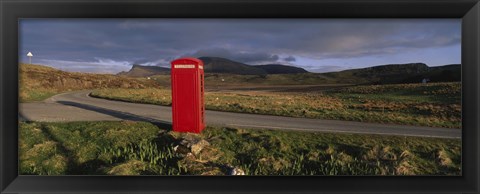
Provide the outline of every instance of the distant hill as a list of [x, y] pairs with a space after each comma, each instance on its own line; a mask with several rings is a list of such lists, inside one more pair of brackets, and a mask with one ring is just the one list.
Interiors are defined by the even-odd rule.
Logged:
[[459, 64], [453, 64], [451, 65], [440, 66], [434, 67], [429, 67], [429, 68], [428, 72], [424, 73], [404, 79], [403, 82], [407, 83], [411, 83], [420, 82], [417, 80], [421, 80], [425, 78], [429, 80], [431, 82], [444, 82], [461, 81], [461, 65]]
[[425, 78], [430, 80], [430, 82], [437, 82], [460, 81], [461, 69], [459, 64], [450, 65], [434, 67], [430, 67], [423, 63], [410, 63], [408, 64], [394, 64], [377, 66], [365, 68], [346, 70], [338, 72], [322, 73], [327, 77], [339, 79], [346, 79], [347, 82], [351, 82], [351, 80], [358, 80], [357, 83], [380, 84], [407, 83], [420, 83]]
[[198, 57], [204, 64], [204, 69], [206, 73], [222, 73], [244, 75], [255, 75], [278, 74], [286, 74], [305, 73], [309, 72], [304, 69], [296, 67], [278, 64], [274, 64], [258, 65], [254, 66], [242, 63], [227, 59], [218, 57]]
[[408, 77], [422, 74], [428, 72], [429, 68], [426, 64], [422, 63], [410, 63], [408, 64], [392, 64], [356, 69], [346, 70], [334, 73], [335, 74], [340, 74], [344, 76], [350, 76], [356, 78], [364, 79], [366, 81], [370, 83], [382, 84], [391, 83], [401, 83], [404, 79]]
[[227, 73], [231, 74], [250, 75], [264, 75], [268, 73], [264, 70], [260, 68], [242, 63], [223, 58], [217, 57], [199, 57], [198, 59], [202, 60], [204, 64], [204, 69], [206, 73]]
[[[359, 84], [385, 84], [408, 83], [420, 83], [423, 79], [427, 79], [431, 82], [448, 82], [461, 80], [461, 66], [457, 64], [433, 67], [429, 67], [424, 63], [392, 64], [355, 69], [351, 69], [337, 72], [319, 73], [311, 73], [301, 68], [291, 66], [276, 64], [259, 65], [253, 66], [223, 58], [215, 57], [200, 57], [204, 64], [204, 69], [207, 74], [215, 75], [215, 79], [211, 78], [213, 82], [226, 78], [220, 74], [228, 74], [231, 78], [236, 77], [234, 83], [241, 84], [281, 84]], [[143, 77], [158, 76], [162, 75], [169, 76], [170, 69], [165, 67], [133, 65], [132, 69], [127, 72], [122, 72], [118, 74], [130, 77]]]
[[269, 74], [290, 74], [305, 73], [309, 73], [305, 69], [297, 67], [284, 65], [278, 64], [269, 64], [265, 65], [258, 65], [254, 67], [256, 67], [264, 70], [265, 71]]
[[170, 68], [161, 67], [157, 66], [145, 66], [134, 64], [131, 69], [127, 72], [121, 72], [116, 75], [124, 75], [130, 77], [145, 77], [162, 74], [166, 74], [170, 73]]
[[[238, 62], [223, 58], [217, 57], [198, 57], [204, 64], [204, 69], [206, 73], [234, 74], [239, 75], [256, 75], [279, 74], [287, 74], [304, 73], [309, 72], [301, 68], [291, 66], [276, 64], [259, 65], [255, 66], [250, 65]], [[157, 66], [149, 66], [133, 65], [131, 69], [127, 72], [121, 72], [116, 74], [131, 77], [147, 77], [157, 75], [167, 74], [170, 73], [170, 68], [161, 67]]]

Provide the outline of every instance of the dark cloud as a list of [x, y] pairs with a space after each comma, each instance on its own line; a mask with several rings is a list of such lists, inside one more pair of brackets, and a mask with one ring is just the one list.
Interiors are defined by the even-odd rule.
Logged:
[[349, 58], [387, 54], [409, 51], [419, 49], [441, 47], [460, 44], [460, 23], [453, 21], [428, 20], [369, 20], [363, 21], [351, 20], [349, 21], [329, 22], [314, 24], [308, 27], [314, 32], [300, 30], [289, 37], [285, 37], [282, 39], [293, 39], [297, 41], [286, 41], [278, 42], [276, 48], [288, 48], [293, 51], [292, 54], [299, 54], [306, 56], [317, 58]]
[[48, 60], [82, 62], [88, 63], [95, 62], [97, 58], [149, 65], [168, 65], [169, 61], [181, 56], [218, 56], [250, 64], [277, 62], [300, 63], [299, 58], [322, 59], [352, 59], [364, 57], [382, 56], [442, 48], [460, 44], [461, 32], [461, 19], [253, 19], [90, 19], [21, 19], [20, 24], [20, 60], [27, 61], [26, 52], [32, 51], [36, 60]]
[[287, 62], [292, 62], [296, 61], [296, 58], [292, 56], [289, 56], [283, 59], [283, 60]]
[[269, 62], [275, 62], [279, 60], [279, 56], [274, 54], [263, 52], [257, 52], [237, 51], [233, 51], [229, 49], [223, 48], [208, 48], [210, 49], [205, 49], [196, 51], [195, 53], [191, 54], [191, 56], [198, 57], [206, 56], [213, 57], [220, 57], [230, 59], [236, 61], [245, 63], [250, 64], [255, 64]]

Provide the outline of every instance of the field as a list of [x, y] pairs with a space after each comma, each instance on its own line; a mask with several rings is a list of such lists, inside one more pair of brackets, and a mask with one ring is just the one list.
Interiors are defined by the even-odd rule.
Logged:
[[[461, 84], [457, 82], [449, 83], [403, 84], [359, 86], [318, 88], [312, 87], [279, 91], [275, 90], [216, 90], [210, 89], [205, 95], [206, 109], [213, 110], [297, 117], [356, 121], [367, 122], [426, 126], [435, 127], [461, 128]], [[98, 89], [93, 91], [90, 96], [115, 100], [164, 105], [171, 105], [171, 94], [169, 89], [146, 88], [142, 89], [125, 89], [114, 88], [110, 89]]]
[[[208, 127], [201, 135], [181, 134], [161, 129], [149, 123], [142, 122], [121, 121], [117, 122], [73, 122], [61, 123], [19, 122], [19, 144], [20, 174], [51, 175], [75, 174], [124, 175], [225, 175], [233, 167], [241, 169], [248, 175], [461, 175], [461, 141], [457, 139], [445, 139], [410, 137], [322, 133], [230, 128]], [[182, 153], [177, 146], [182, 140], [189, 137], [207, 141], [210, 145], [198, 152]]]
[[[355, 121], [455, 128], [461, 128], [461, 86], [460, 82], [419, 84], [406, 84], [355, 86], [346, 87], [346, 84], [339, 84], [320, 75], [307, 74], [291, 75], [268, 75], [264, 78], [260, 75], [233, 75], [211, 74], [205, 77], [206, 87], [206, 108], [211, 110], [298, 117]], [[45, 66], [20, 64], [20, 87], [19, 98], [20, 102], [40, 101], [59, 93], [76, 90], [95, 89], [91, 96], [109, 99], [152, 104], [171, 105], [171, 95], [168, 87], [170, 79], [168, 75], [154, 76], [150, 79], [142, 78], [129, 78], [121, 76], [64, 72]], [[321, 79], [326, 79], [324, 85], [305, 85], [318, 83]], [[284, 85], [288, 83], [296, 83], [296, 85]]]
[[[262, 85], [266, 86], [279, 85], [315, 85], [320, 83], [325, 84], [350, 84], [367, 83], [372, 80], [352, 76], [350, 73], [338, 73], [334, 75], [325, 74], [327, 75], [311, 73], [285, 74], [254, 75], [240, 75], [232, 74], [210, 73], [206, 73], [205, 76], [205, 85], [213, 87], [220, 86], [226, 86], [253, 85]], [[160, 83], [163, 86], [170, 86], [170, 75], [157, 75], [150, 77]]]
[[[178, 133], [166, 130], [147, 122], [118, 121], [86, 122], [19, 122], [19, 156], [20, 174], [31, 175], [221, 175], [230, 174], [233, 169], [240, 169], [248, 175], [461, 175], [461, 140], [413, 137], [328, 133], [259, 129], [230, 128], [210, 126], [199, 135]], [[351, 85], [363, 80], [354, 80], [346, 72], [336, 77], [316, 74], [280, 75], [234, 75], [210, 74], [205, 77], [206, 91], [205, 98], [206, 108], [210, 110], [298, 117], [437, 127], [461, 128], [461, 82], [419, 84]], [[149, 78], [130, 78], [121, 76], [64, 72], [44, 66], [20, 64], [20, 102], [40, 101], [62, 92], [88, 89], [93, 91], [90, 96], [107, 99], [170, 106], [171, 102], [170, 80], [168, 75], [153, 76]], [[203, 142], [203, 148], [188, 148], [183, 145], [185, 141]]]

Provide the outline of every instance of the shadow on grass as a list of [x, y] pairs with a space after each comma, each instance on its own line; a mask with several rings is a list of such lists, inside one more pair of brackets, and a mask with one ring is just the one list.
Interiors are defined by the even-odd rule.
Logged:
[[58, 101], [58, 103], [65, 105], [71, 106], [84, 109], [86, 110], [98, 112], [99, 113], [108, 115], [124, 120], [138, 121], [149, 122], [164, 130], [171, 131], [172, 129], [172, 124], [169, 122], [167, 122], [155, 119], [137, 115], [125, 112], [114, 110], [104, 108], [85, 104], [75, 102], [67, 101]]
[[[103, 175], [107, 172], [104, 172], [107, 167], [112, 167], [106, 161], [95, 159], [80, 163], [78, 162], [75, 150], [70, 150], [65, 146], [66, 142], [57, 137], [46, 125], [42, 125], [42, 132], [51, 140], [58, 143], [57, 145], [58, 151], [67, 158], [67, 168], [63, 174], [68, 175]], [[166, 130], [152, 141], [158, 145], [170, 145], [175, 143], [176, 139], [172, 136], [168, 135], [167, 131], [171, 131], [172, 127], [171, 123], [159, 120], [124, 112], [104, 108], [80, 103], [67, 101], [59, 101], [58, 103], [100, 113], [124, 120], [139, 121], [152, 123], [161, 129]], [[25, 117], [22, 113], [19, 113], [19, 121], [30, 122], [29, 118]], [[178, 159], [177, 158], [173, 158], [165, 162], [172, 166], [177, 163]], [[118, 163], [124, 162], [125, 158], [120, 157], [113, 159]], [[160, 146], [160, 148], [164, 148], [164, 146]], [[142, 174], [150, 174], [146, 172]]]
[[81, 175], [86, 174], [90, 175], [99, 174], [103, 174], [103, 173], [99, 171], [99, 167], [104, 165], [105, 167], [106, 163], [100, 160], [96, 159], [88, 161], [83, 163], [79, 163], [77, 162], [75, 153], [71, 150], [64, 146], [64, 142], [59, 139], [53, 134], [51, 132], [49, 128], [44, 125], [42, 125], [42, 131], [46, 137], [55, 142], [58, 142], [58, 148], [60, 152], [64, 154], [68, 158], [67, 163], [67, 168], [65, 172], [63, 173], [66, 175]]

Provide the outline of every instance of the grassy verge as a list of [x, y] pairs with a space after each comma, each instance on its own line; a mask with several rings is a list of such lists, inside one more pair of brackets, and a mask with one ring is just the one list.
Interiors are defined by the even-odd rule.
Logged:
[[21, 90], [21, 91], [25, 91], [20, 97], [19, 99], [21, 103], [27, 102], [31, 102], [42, 101], [47, 99], [57, 94], [62, 93], [57, 91], [48, 89], [39, 89], [26, 91], [22, 89]]
[[[461, 175], [461, 140], [446, 139], [348, 134], [320, 133], [274, 130], [264, 130], [208, 127], [199, 137], [208, 141], [212, 146], [211, 150], [218, 152], [215, 160], [203, 159], [202, 164], [211, 164], [217, 166], [233, 165], [242, 169], [249, 175]], [[182, 134], [165, 131], [149, 123], [124, 121], [122, 122], [86, 122], [48, 123], [36, 122], [19, 124], [19, 142], [20, 174], [58, 175], [67, 174], [149, 175], [171, 175], [204, 174], [203, 170], [187, 169], [187, 165], [180, 155], [173, 151], [174, 144]]]
[[89, 96], [112, 100], [116, 100], [120, 101], [140, 103], [155, 104], [160, 105], [171, 106], [172, 101], [171, 94], [171, 90], [167, 89], [147, 88], [145, 89], [98, 89], [93, 91]]
[[[461, 128], [461, 83], [431, 83], [429, 84], [408, 84], [369, 86], [357, 86], [325, 91], [283, 92], [253, 92], [249, 91], [219, 92], [206, 92], [205, 97], [206, 109], [224, 111], [297, 117], [344, 120], [365, 122], [388, 123], [438, 127]], [[166, 105], [171, 105], [171, 95], [170, 90], [164, 89], [105, 89], [95, 90], [91, 95], [95, 97], [133, 102]]]

